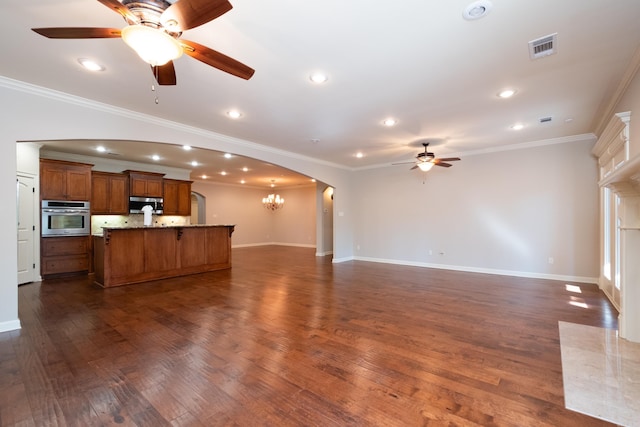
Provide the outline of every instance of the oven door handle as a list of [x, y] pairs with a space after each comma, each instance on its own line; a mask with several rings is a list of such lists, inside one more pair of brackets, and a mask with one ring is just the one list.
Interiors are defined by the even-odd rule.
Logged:
[[53, 213], [64, 214], [68, 213], [73, 214], [86, 214], [90, 212], [86, 210], [62, 209], [44, 209], [41, 211], [48, 213]]

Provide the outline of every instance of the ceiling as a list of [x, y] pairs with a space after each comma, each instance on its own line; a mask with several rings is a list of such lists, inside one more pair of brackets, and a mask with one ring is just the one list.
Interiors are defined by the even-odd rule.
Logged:
[[[25, 82], [350, 168], [376, 167], [411, 160], [421, 149], [420, 142], [428, 139], [439, 157], [506, 148], [510, 145], [583, 135], [596, 131], [597, 115], [621, 80], [640, 42], [640, 2], [636, 0], [492, 0], [493, 8], [480, 20], [464, 20], [463, 12], [471, 0], [406, 0], [397, 2], [360, 0], [298, 1], [230, 0], [233, 9], [215, 20], [184, 32], [181, 36], [231, 56], [257, 70], [251, 79], [243, 80], [213, 68], [185, 55], [175, 61], [177, 85], [152, 88], [153, 78], [148, 66], [120, 39], [50, 40], [29, 30], [35, 27], [125, 27], [123, 18], [95, 0], [1, 0], [0, 15], [7, 17], [0, 28], [0, 75]], [[192, 169], [193, 180], [205, 174], [214, 180], [236, 184], [245, 175], [255, 185], [266, 185], [290, 173], [292, 186], [310, 180], [259, 161], [237, 158], [231, 163], [220, 154], [203, 150], [181, 151], [179, 140], [175, 146], [104, 140], [108, 152], [117, 153], [120, 158]], [[557, 32], [557, 53], [534, 60], [530, 59], [528, 42]], [[49, 149], [95, 155], [98, 141], [45, 142]], [[89, 72], [80, 66], [77, 58], [90, 58], [106, 67], [102, 72]], [[327, 73], [328, 82], [314, 85], [308, 76], [317, 71]], [[513, 97], [501, 100], [496, 94], [507, 87], [517, 91]], [[226, 113], [235, 108], [243, 114], [237, 119], [230, 119]], [[392, 116], [398, 122], [387, 128], [382, 121]], [[243, 162], [252, 172], [236, 173]], [[516, 122], [525, 126], [520, 131], [511, 128]], [[197, 155], [198, 167], [187, 165]], [[151, 154], [159, 154], [160, 161], [150, 160]]]

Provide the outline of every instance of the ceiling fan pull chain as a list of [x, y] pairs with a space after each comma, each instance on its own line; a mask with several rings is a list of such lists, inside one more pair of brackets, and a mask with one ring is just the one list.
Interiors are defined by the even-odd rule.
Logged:
[[[156, 93], [155, 100], [155, 104], [159, 104], [159, 99], [156, 92], [155, 84], [156, 83], [152, 83], [151, 88], [152, 92]], [[154, 72], [156, 80], [157, 80], [158, 72], [158, 68], [156, 67], [154, 67]], [[153, 81], [155, 82], [155, 80]]]

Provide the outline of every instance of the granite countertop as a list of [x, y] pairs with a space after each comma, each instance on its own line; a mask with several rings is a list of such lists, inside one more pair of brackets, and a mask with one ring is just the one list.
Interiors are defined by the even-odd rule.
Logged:
[[100, 227], [104, 230], [117, 230], [140, 229], [155, 229], [178, 228], [196, 228], [219, 227], [235, 227], [235, 224], [195, 224], [191, 225], [190, 224], [186, 225], [165, 225], [143, 226], [108, 226]]

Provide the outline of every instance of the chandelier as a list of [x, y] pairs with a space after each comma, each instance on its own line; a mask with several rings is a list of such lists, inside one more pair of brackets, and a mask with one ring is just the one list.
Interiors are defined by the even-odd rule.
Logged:
[[275, 194], [269, 194], [268, 196], [262, 199], [263, 206], [267, 209], [271, 211], [275, 211], [283, 207], [284, 203], [284, 198], [281, 198], [279, 195]]

